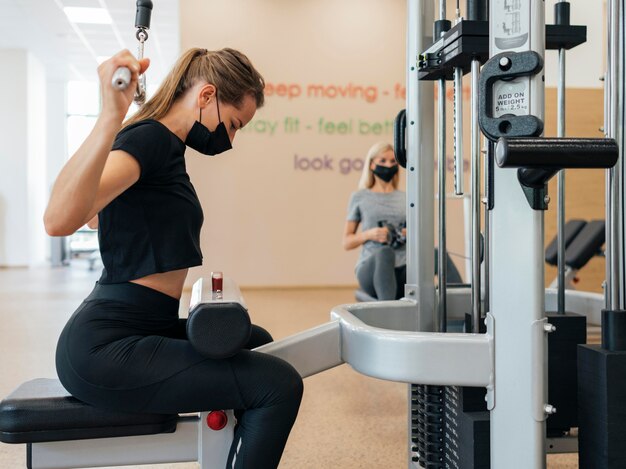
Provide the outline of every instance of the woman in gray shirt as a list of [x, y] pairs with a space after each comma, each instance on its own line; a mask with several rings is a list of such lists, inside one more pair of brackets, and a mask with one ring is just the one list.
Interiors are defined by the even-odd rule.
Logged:
[[[371, 147], [365, 159], [363, 171], [358, 190], [351, 195], [343, 238], [343, 245], [346, 250], [362, 247], [359, 259], [356, 266], [356, 274], [360, 287], [368, 294], [380, 300], [391, 300], [401, 298], [406, 280], [406, 197], [404, 192], [397, 189], [399, 181], [398, 166], [394, 156], [393, 147], [386, 143], [378, 143]], [[357, 232], [360, 225], [361, 230]]]

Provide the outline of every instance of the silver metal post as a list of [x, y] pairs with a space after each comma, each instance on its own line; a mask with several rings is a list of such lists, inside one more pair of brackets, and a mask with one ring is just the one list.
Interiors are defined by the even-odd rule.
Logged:
[[[493, 393], [488, 392], [490, 415], [490, 465], [496, 469], [508, 467], [541, 469], [546, 467], [545, 442], [545, 424], [547, 403], [547, 339], [545, 311], [544, 255], [544, 212], [531, 208], [520, 187], [516, 169], [495, 167], [493, 171], [493, 188], [494, 205], [490, 213], [490, 311], [486, 318], [493, 329], [495, 353]], [[502, 53], [533, 51], [543, 57], [545, 45], [544, 0], [490, 0], [490, 57]], [[495, 105], [492, 111], [495, 118], [506, 114], [533, 115], [544, 120], [544, 92], [543, 71], [535, 75], [494, 82], [493, 91], [495, 98], [512, 92], [519, 93], [523, 100], [519, 106]], [[512, 440], [506, 431], [512, 426], [516, 428], [516, 438]]]
[[623, 2], [616, 0], [608, 0], [608, 45], [607, 78], [606, 82], [609, 108], [607, 114], [608, 121], [605, 125], [607, 137], [616, 139], [620, 148], [620, 157], [615, 167], [607, 170], [606, 230], [606, 287], [607, 309], [624, 309], [624, 263], [623, 259], [624, 245], [622, 224], [623, 220], [623, 174], [624, 164], [623, 160], [624, 138], [623, 126], [624, 122], [623, 110], [624, 100], [623, 88], [624, 84], [623, 72], [624, 68], [622, 43], [624, 36], [622, 14]]
[[481, 274], [480, 251], [480, 160], [481, 156], [480, 151], [480, 131], [478, 123], [478, 86], [480, 63], [478, 60], [473, 60], [471, 64], [471, 204], [472, 208], [471, 213], [471, 254], [472, 276], [471, 284], [472, 322], [472, 331], [477, 334], [480, 329], [481, 307]]
[[[437, 327], [435, 303], [434, 257], [435, 235], [433, 228], [435, 223], [435, 181], [433, 177], [435, 156], [434, 143], [434, 86], [432, 81], [418, 81], [417, 59], [419, 54], [433, 43], [433, 23], [435, 19], [435, 3], [431, 0], [407, 0], [406, 103], [406, 124], [407, 164], [406, 168], [407, 222], [407, 282], [405, 286], [405, 297], [414, 302], [415, 317], [412, 331], [434, 331]], [[416, 455], [412, 439], [414, 431], [412, 417], [412, 390], [410, 384], [407, 389], [408, 418], [407, 423], [407, 459], [409, 467], [417, 469], [419, 463], [414, 461]]]
[[483, 171], [484, 185], [484, 197], [481, 201], [484, 203], [483, 210], [484, 216], [483, 223], [484, 221], [483, 237], [484, 235], [483, 256], [484, 287], [483, 298], [483, 307], [485, 312], [490, 312], [490, 246], [490, 222], [488, 197], [488, 193], [487, 189], [489, 177], [489, 167], [486, 160], [487, 156], [486, 152], [487, 146], [487, 141], [484, 136], [482, 139], [482, 148], [481, 153], [485, 160]]
[[[456, 195], [463, 195], [464, 191], [463, 129], [463, 70], [459, 67], [454, 67], [454, 79], [453, 83], [454, 89], [453, 129], [454, 147], [454, 190]], [[457, 0], [456, 9], [456, 24], [460, 23], [463, 19], [460, 15], [460, 8], [459, 1]]]
[[[438, 243], [438, 318], [437, 323], [438, 331], [445, 332], [447, 328], [447, 311], [446, 290], [447, 280], [446, 211], [446, 102], [446, 82], [444, 77], [439, 80], [438, 97], [438, 191], [439, 196], [438, 213], [438, 226], [439, 230]], [[446, 20], [446, 0], [439, 0], [439, 6], [440, 20]]]
[[456, 195], [463, 195], [464, 189], [463, 132], [463, 71], [459, 66], [454, 69], [454, 99], [453, 122], [454, 144], [454, 187]]
[[[564, 169], [559, 172], [557, 182], [558, 201], [557, 214], [557, 233], [558, 255], [558, 314], [565, 314], [565, 171]], [[558, 122], [557, 137], [565, 137], [565, 98], [566, 84], [565, 49], [561, 48], [559, 51], [559, 77], [557, 89], [557, 120]]]
[[446, 82], [444, 77], [439, 80], [438, 97], [438, 192], [439, 197], [438, 212], [438, 226], [439, 230], [438, 247], [438, 290], [439, 308], [438, 327], [440, 332], [445, 332], [447, 328], [447, 312], [446, 291], [447, 277], [446, 214], [446, 101]]
[[407, 27], [406, 122], [407, 164], [406, 168], [407, 222], [407, 280], [405, 288], [405, 297], [417, 301], [415, 331], [434, 331], [437, 327], [437, 320], [434, 265], [435, 232], [433, 228], [435, 224], [435, 183], [434, 174], [435, 146], [434, 138], [435, 132], [434, 86], [432, 81], [418, 81], [417, 56], [433, 42], [433, 24], [435, 17], [435, 3], [431, 0], [407, 0]]

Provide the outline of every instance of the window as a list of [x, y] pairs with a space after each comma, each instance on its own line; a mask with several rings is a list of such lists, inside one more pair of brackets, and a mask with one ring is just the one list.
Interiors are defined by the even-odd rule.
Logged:
[[[98, 82], [69, 81], [67, 88], [67, 137], [68, 159], [75, 153], [94, 126], [100, 111], [100, 98]], [[97, 232], [85, 226], [69, 237], [67, 244], [67, 262], [76, 259], [85, 259], [88, 264], [89, 270], [93, 270], [100, 257]]]

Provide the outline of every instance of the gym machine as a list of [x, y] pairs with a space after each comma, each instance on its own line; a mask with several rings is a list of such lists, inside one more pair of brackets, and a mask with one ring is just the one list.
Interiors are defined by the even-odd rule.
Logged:
[[[408, 468], [546, 468], [546, 451], [576, 451], [577, 438], [567, 435], [572, 423], [566, 422], [547, 435], [547, 423], [561, 412], [548, 393], [548, 337], [569, 329], [569, 319], [553, 325], [566, 310], [603, 326], [603, 347], [579, 346], [579, 409], [581, 468], [615, 468], [624, 466], [623, 448], [615, 447], [624, 421], [614, 408], [625, 398], [623, 362], [626, 352], [624, 300], [623, 179], [623, 12], [618, 0], [609, 0], [611, 46], [607, 84], [608, 121], [605, 139], [543, 138], [543, 59], [546, 47], [564, 50], [584, 41], [583, 27], [570, 26], [561, 10], [561, 24], [545, 26], [543, 0], [468, 1], [468, 20], [458, 17], [454, 27], [447, 21], [443, 2], [436, 24], [433, 0], [407, 0], [407, 103], [402, 131], [406, 146], [402, 162], [407, 168], [407, 281], [404, 300], [341, 305], [333, 308], [329, 322], [256, 349], [288, 360], [304, 378], [346, 362], [365, 375], [409, 384]], [[68, 396], [55, 381], [28, 381], [0, 404], [0, 441], [27, 444], [29, 468], [62, 468], [198, 460], [203, 469], [223, 467], [232, 437], [233, 418], [229, 411], [176, 416], [117, 414], [99, 411]], [[543, 218], [548, 202], [546, 183], [564, 168], [608, 168], [607, 239], [607, 296], [575, 291], [545, 290], [543, 268], [544, 246]], [[472, 73], [472, 139], [473, 275], [471, 288], [445, 288], [445, 267], [438, 272], [438, 289], [434, 281], [434, 80], [439, 84], [439, 163], [445, 161], [445, 82]], [[229, 313], [245, 329], [250, 320], [237, 286], [226, 281], [220, 299], [202, 281], [194, 287], [188, 335], [200, 353], [221, 355], [237, 352], [206, 349], [212, 334], [225, 332], [218, 322]], [[481, 155], [479, 125], [485, 140], [485, 283], [481, 289], [479, 256]], [[553, 348], [565, 354], [578, 339], [565, 334]], [[457, 119], [457, 158], [461, 152], [461, 126]], [[445, 232], [440, 233], [439, 254], [445, 256]], [[445, 176], [439, 172], [440, 193], [445, 193]], [[461, 164], [457, 161], [457, 181], [463, 180]], [[548, 320], [545, 308], [558, 310]], [[446, 213], [440, 196], [439, 217]], [[234, 331], [231, 346], [241, 340]]]
[[[137, 0], [136, 5], [136, 15], [135, 19], [136, 35], [138, 42], [137, 60], [144, 58], [144, 46], [145, 42], [148, 38], [148, 31], [150, 27], [152, 8], [153, 10], [153, 4], [151, 0]], [[115, 72], [112, 78], [112, 85], [114, 89], [124, 90], [129, 86], [131, 79], [131, 71], [126, 67], [120, 67]], [[145, 103], [146, 97], [146, 79], [145, 74], [140, 74], [134, 96], [134, 102], [139, 106]]]

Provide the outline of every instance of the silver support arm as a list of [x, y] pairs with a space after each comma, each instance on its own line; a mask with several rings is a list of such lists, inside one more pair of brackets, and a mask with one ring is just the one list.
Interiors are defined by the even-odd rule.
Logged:
[[488, 329], [488, 334], [476, 334], [415, 332], [407, 330], [412, 322], [416, 305], [410, 300], [391, 301], [340, 305], [331, 310], [331, 322], [259, 347], [255, 351], [269, 354], [287, 360], [304, 378], [346, 362], [360, 373], [376, 378], [400, 382], [440, 385], [457, 385], [491, 387], [493, 383], [493, 337]]
[[333, 321], [322, 325], [265, 345], [255, 349], [255, 351], [269, 354], [289, 362], [300, 374], [304, 378], [337, 366], [343, 363], [341, 356], [340, 325], [338, 321]]

